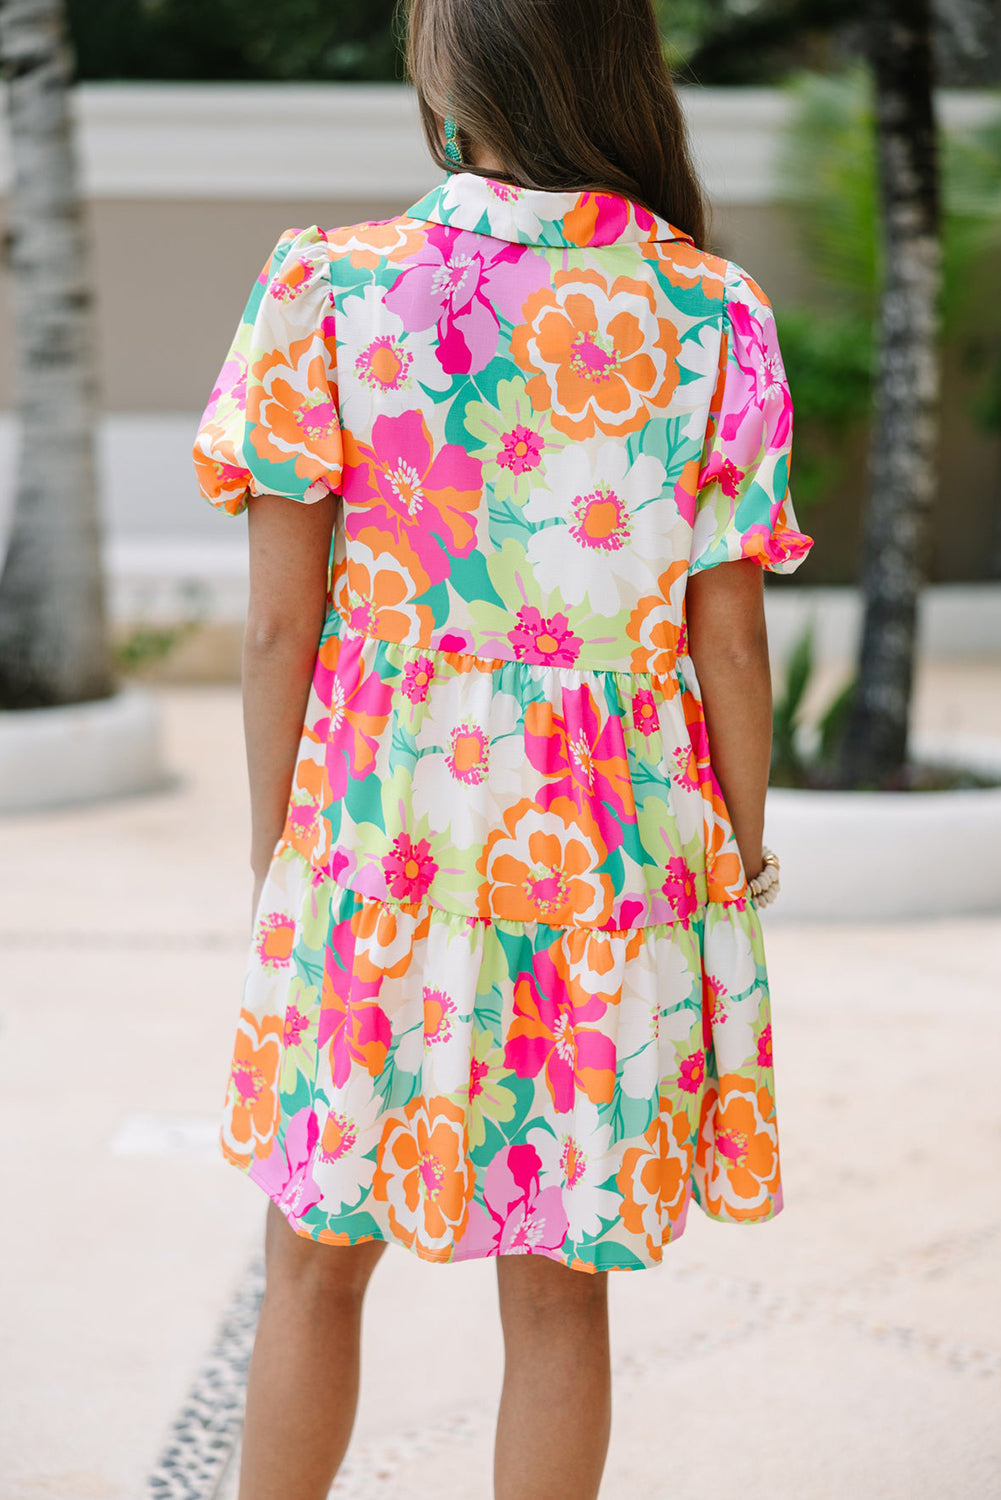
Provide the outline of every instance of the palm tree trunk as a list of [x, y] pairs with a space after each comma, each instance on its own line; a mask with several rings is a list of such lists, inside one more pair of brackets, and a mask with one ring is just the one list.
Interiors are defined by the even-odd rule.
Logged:
[[12, 527], [0, 582], [0, 707], [11, 710], [106, 697], [115, 687], [107, 634], [94, 456], [96, 393], [93, 326], [69, 99], [72, 66], [62, 0], [0, 0], [0, 60], [5, 81], [13, 177], [10, 195], [10, 249], [15, 327], [15, 371], [20, 450]]
[[870, 10], [870, 52], [874, 79], [883, 244], [883, 278], [870, 468], [871, 492], [863, 541], [863, 625], [856, 690], [843, 746], [840, 771], [845, 786], [876, 786], [892, 783], [906, 763], [924, 534], [934, 488], [938, 398], [937, 305], [940, 276], [938, 176], [933, 93], [932, 24], [930, 0], [873, 0]]

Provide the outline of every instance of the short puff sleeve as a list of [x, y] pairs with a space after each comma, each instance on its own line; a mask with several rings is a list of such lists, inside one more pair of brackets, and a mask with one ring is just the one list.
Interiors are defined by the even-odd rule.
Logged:
[[327, 240], [322, 230], [315, 226], [304, 230], [287, 230], [280, 238], [253, 287], [215, 387], [199, 423], [193, 454], [200, 493], [213, 505], [235, 516], [245, 510], [250, 496], [269, 492], [310, 504], [340, 487], [343, 461], [337, 386], [336, 349]]
[[790, 573], [798, 567], [812, 545], [812, 538], [799, 531], [788, 486], [792, 437], [792, 401], [779, 347], [773, 310], [765, 294], [741, 268], [728, 261], [718, 370], [698, 479], [689, 572], [696, 573], [723, 562], [750, 559], [773, 572]]

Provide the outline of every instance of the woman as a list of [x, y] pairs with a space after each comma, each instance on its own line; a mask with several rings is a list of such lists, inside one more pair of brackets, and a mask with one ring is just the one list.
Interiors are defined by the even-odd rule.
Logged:
[[756, 892], [772, 895], [761, 839], [770, 743], [770, 686], [762, 602], [763, 570], [792, 571], [809, 549], [788, 501], [791, 408], [768, 299], [741, 267], [706, 253], [702, 203], [648, 0], [411, 0], [407, 56], [432, 154], [447, 177], [406, 212], [388, 221], [283, 234], [256, 284], [195, 444], [201, 488], [208, 501], [249, 518], [252, 587], [242, 668], [251, 795], [254, 934], [222, 1129], [224, 1153], [268, 1193], [267, 1285], [249, 1379], [240, 1500], [308, 1500], [325, 1494], [346, 1450], [356, 1408], [361, 1300], [374, 1265], [390, 1240], [433, 1262], [496, 1255], [506, 1360], [494, 1459], [497, 1500], [596, 1496], [610, 1425], [606, 1273], [654, 1266], [683, 1228], [691, 1198], [714, 1220], [759, 1223], [782, 1208], [768, 1001]]

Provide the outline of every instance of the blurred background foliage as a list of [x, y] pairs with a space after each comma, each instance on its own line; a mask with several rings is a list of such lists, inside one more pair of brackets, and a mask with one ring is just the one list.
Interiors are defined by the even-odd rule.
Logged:
[[[67, 0], [81, 78], [90, 80], [128, 79], [322, 81], [390, 81], [402, 75], [394, 34], [394, 0], [212, 0]], [[670, 61], [681, 77], [707, 85], [770, 85], [804, 69], [819, 72], [839, 71], [861, 54], [865, 0], [654, 0]], [[1001, 81], [1001, 5], [998, 0], [938, 0], [939, 75], [944, 83], [989, 85]]]
[[[850, 431], [868, 419], [880, 267], [874, 129], [869, 82], [864, 68], [854, 66], [837, 75], [800, 74], [789, 82], [795, 108], [780, 162], [788, 212], [815, 282], [808, 308], [776, 299], [776, 318], [797, 412], [797, 501], [802, 507], [838, 486], [851, 454], [844, 441]], [[967, 377], [973, 418], [987, 428], [1001, 428], [1001, 305], [993, 291], [1001, 245], [1001, 100], [997, 118], [970, 135], [942, 137], [943, 267], [941, 343]]]

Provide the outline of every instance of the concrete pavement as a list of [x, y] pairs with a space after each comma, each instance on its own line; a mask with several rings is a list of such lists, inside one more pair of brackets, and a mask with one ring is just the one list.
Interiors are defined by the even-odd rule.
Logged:
[[[835, 928], [785, 926], [766, 918], [773, 989], [776, 1077], [786, 1208], [768, 1225], [713, 1225], [695, 1209], [659, 1270], [610, 1277], [616, 1411], [602, 1500], [737, 1493], [749, 1500], [909, 1500], [1001, 1497], [1001, 1306], [997, 1272], [1001, 1230], [997, 1169], [1000, 919]], [[0, 1239], [5, 1359], [0, 1384], [0, 1493], [8, 1500], [137, 1500], [216, 1335], [220, 1318], [259, 1252], [265, 1196], [215, 1156], [214, 1134], [239, 1001], [249, 917], [244, 775], [238, 689], [159, 687], [173, 786], [156, 795], [0, 823], [0, 1118], [5, 1229]], [[370, 1286], [359, 1419], [335, 1500], [489, 1500], [493, 1418], [502, 1370], [494, 1269], [488, 1262], [434, 1267], [391, 1245]], [[920, 683], [923, 727], [998, 732], [1001, 669], [980, 667]], [[233, 1465], [220, 1493], [235, 1494]]]

